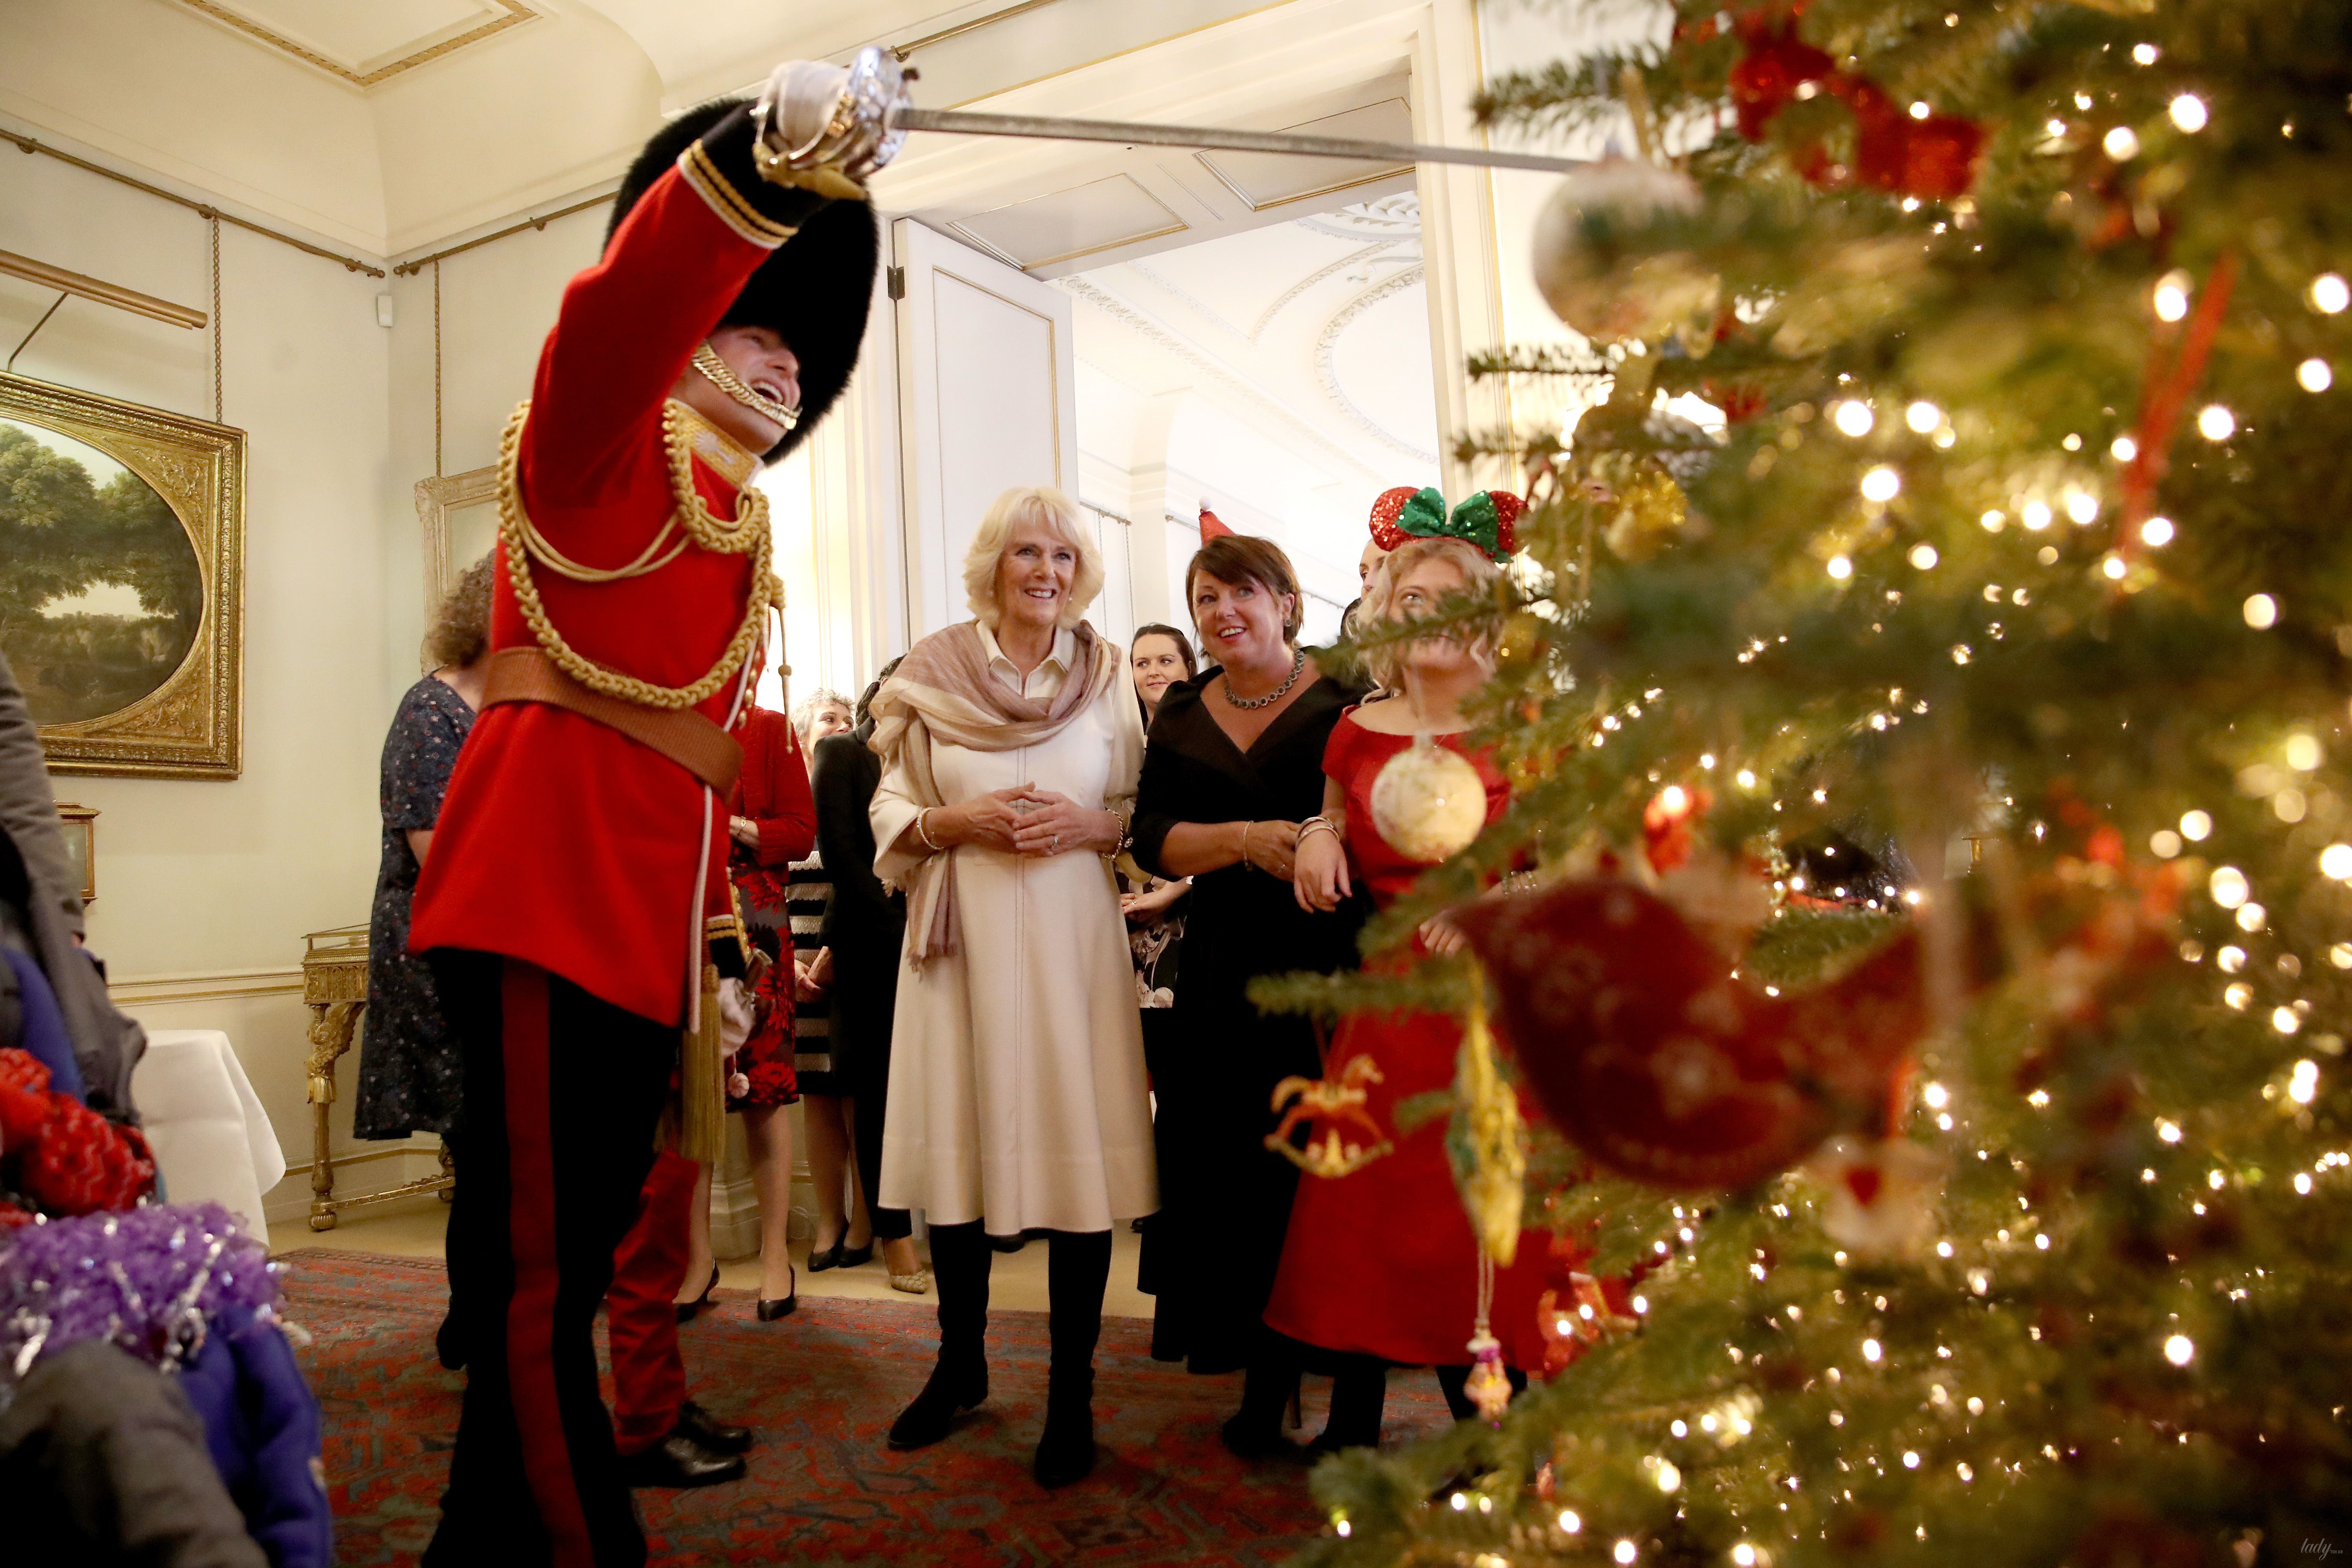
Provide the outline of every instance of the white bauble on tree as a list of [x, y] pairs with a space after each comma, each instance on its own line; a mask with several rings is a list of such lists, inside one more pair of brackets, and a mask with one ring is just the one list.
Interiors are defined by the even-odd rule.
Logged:
[[1388, 761], [1375, 776], [1370, 797], [1374, 824], [1384, 841], [1411, 860], [1431, 865], [1453, 856], [1474, 841], [1485, 825], [1487, 805], [1485, 783], [1475, 767], [1460, 754], [1423, 735]]
[[1678, 331], [1696, 350], [1711, 333], [1720, 298], [1720, 280], [1686, 251], [1627, 254], [1616, 237], [1643, 226], [1659, 216], [1696, 214], [1702, 205], [1701, 192], [1686, 175], [1638, 160], [1612, 156], [1566, 176], [1538, 218], [1533, 240], [1533, 279], [1547, 302], [1568, 325], [1594, 342], [1654, 341]]

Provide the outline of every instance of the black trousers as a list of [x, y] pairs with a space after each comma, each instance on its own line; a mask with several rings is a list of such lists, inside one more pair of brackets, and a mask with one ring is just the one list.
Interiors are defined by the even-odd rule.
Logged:
[[854, 1094], [854, 1155], [867, 1203], [874, 1234], [884, 1240], [905, 1238], [912, 1234], [910, 1211], [884, 1207], [878, 1204], [890, 1062], [890, 1032], [887, 1026], [865, 1032], [859, 1039], [853, 1058], [850, 1093]]
[[429, 954], [444, 1013], [460, 1039], [464, 1069], [466, 1181], [454, 1201], [447, 1244], [454, 1276], [463, 1279], [467, 1379], [441, 1523], [423, 1560], [428, 1568], [640, 1568], [646, 1552], [629, 1491], [621, 1481], [609, 1418], [599, 1394], [592, 1322], [612, 1279], [614, 1253], [634, 1219], [677, 1047], [678, 1027], [623, 1010], [541, 969], [496, 954], [443, 949]]

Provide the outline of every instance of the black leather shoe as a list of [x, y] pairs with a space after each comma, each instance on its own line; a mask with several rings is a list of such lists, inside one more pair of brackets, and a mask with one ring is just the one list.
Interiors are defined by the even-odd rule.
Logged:
[[719, 1267], [714, 1262], [706, 1286], [698, 1297], [687, 1301], [676, 1303], [677, 1320], [680, 1324], [690, 1321], [704, 1307], [708, 1306], [719, 1279]]
[[863, 1247], [850, 1248], [839, 1244], [835, 1249], [834, 1265], [843, 1268], [851, 1268], [865, 1265], [872, 1260], [875, 1251], [875, 1245], [870, 1241]]
[[749, 1427], [721, 1423], [697, 1404], [689, 1400], [679, 1404], [675, 1432], [691, 1438], [699, 1447], [722, 1457], [745, 1453], [753, 1445], [753, 1434]]
[[921, 1393], [896, 1420], [888, 1431], [887, 1447], [899, 1451], [921, 1448], [938, 1443], [949, 1435], [955, 1416], [985, 1402], [988, 1391], [985, 1361], [978, 1359], [952, 1363], [942, 1357]]
[[689, 1489], [729, 1482], [743, 1479], [748, 1466], [740, 1455], [713, 1455], [680, 1431], [674, 1430], [667, 1438], [638, 1453], [621, 1458], [620, 1465], [624, 1483], [633, 1488]]
[[791, 1276], [793, 1288], [787, 1297], [782, 1299], [760, 1299], [756, 1309], [758, 1320], [764, 1322], [776, 1321], [791, 1314], [797, 1309], [797, 1270], [793, 1269]]
[[840, 1239], [832, 1246], [824, 1249], [812, 1248], [807, 1258], [808, 1265], [813, 1274], [822, 1272], [841, 1266], [843, 1261], [844, 1245]]

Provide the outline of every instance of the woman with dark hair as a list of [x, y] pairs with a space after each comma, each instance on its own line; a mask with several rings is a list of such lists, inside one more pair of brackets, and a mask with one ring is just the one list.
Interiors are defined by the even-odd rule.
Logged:
[[1139, 626], [1130, 641], [1129, 666], [1147, 733], [1168, 687], [1198, 674], [1198, 663], [1191, 643], [1184, 634], [1173, 626], [1155, 623]]
[[407, 690], [396, 710], [382, 752], [380, 798], [383, 826], [379, 875], [370, 919], [370, 973], [353, 1122], [355, 1136], [370, 1140], [404, 1138], [420, 1130], [447, 1136], [457, 1119], [463, 1078], [457, 1039], [442, 1016], [430, 970], [407, 950], [413, 896], [456, 761], [481, 702], [485, 687], [494, 556], [486, 555], [463, 573], [440, 605], [423, 647], [431, 671]]
[[[1128, 923], [1130, 949], [1136, 969], [1139, 1006], [1143, 1009], [1147, 1066], [1153, 1070], [1166, 1043], [1168, 1016], [1172, 1006], [1184, 921], [1172, 911], [1190, 891], [1189, 879], [1157, 878], [1124, 858], [1118, 865], [1121, 910]], [[1150, 623], [1137, 629], [1130, 642], [1129, 667], [1147, 733], [1170, 687], [1198, 675], [1197, 661], [1189, 639], [1173, 626]]]
[[1268, 540], [1228, 534], [1209, 541], [1189, 563], [1184, 585], [1203, 647], [1220, 667], [1170, 688], [1153, 721], [1133, 827], [1135, 859], [1153, 875], [1192, 879], [1183, 977], [1171, 1011], [1173, 1044], [1154, 1062], [1163, 1207], [1146, 1235], [1143, 1288], [1158, 1295], [1153, 1352], [1204, 1374], [1247, 1369], [1242, 1409], [1223, 1428], [1227, 1446], [1247, 1458], [1278, 1452], [1280, 1416], [1297, 1384], [1296, 1352], [1263, 1324], [1298, 1174], [1297, 1165], [1266, 1148], [1273, 1086], [1287, 1075], [1321, 1076], [1314, 1027], [1303, 1016], [1261, 1016], [1245, 988], [1259, 973], [1353, 967], [1358, 909], [1307, 912], [1295, 900], [1289, 883], [1300, 823], [1320, 808], [1323, 752], [1339, 714], [1360, 694], [1328, 679], [1297, 646], [1302, 598], [1289, 559]]
[[852, 731], [816, 741], [813, 768], [820, 857], [832, 870], [832, 895], [824, 917], [823, 947], [831, 956], [831, 1043], [837, 1074], [845, 1074], [856, 1169], [888, 1283], [894, 1289], [918, 1295], [928, 1293], [931, 1279], [915, 1249], [908, 1211], [882, 1207], [872, 1196], [879, 1192], [895, 1004], [906, 920], [904, 897], [885, 889], [873, 870], [877, 849], [868, 812], [882, 775], [881, 761], [870, 745], [875, 727], [870, 710], [876, 694], [899, 666], [894, 658], [856, 700]]

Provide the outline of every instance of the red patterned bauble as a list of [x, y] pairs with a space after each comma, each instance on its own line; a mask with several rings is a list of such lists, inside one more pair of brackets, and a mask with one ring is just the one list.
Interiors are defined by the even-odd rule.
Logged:
[[131, 1207], [153, 1188], [156, 1172], [142, 1135], [133, 1129], [118, 1127], [68, 1097], [58, 1096], [52, 1120], [39, 1142], [24, 1155], [18, 1183], [21, 1191], [51, 1213], [69, 1215]]
[[1622, 879], [1570, 880], [1536, 894], [1480, 902], [1453, 913], [1493, 979], [1501, 1005], [1497, 1019], [1540, 1106], [1561, 1130], [1602, 1165], [1664, 1187], [1714, 1188], [1741, 1185], [1786, 1168], [1843, 1126], [1864, 1124], [1883, 1110], [1887, 1086], [1927, 1025], [1916, 934], [1907, 931], [1837, 981], [1801, 994], [1769, 996], [1733, 976], [1733, 963], [1666, 900]]
[[1494, 553], [1498, 559], [1517, 553], [1518, 546], [1516, 535], [1516, 521], [1527, 510], [1527, 503], [1522, 498], [1510, 492], [1499, 490], [1486, 491], [1497, 518], [1497, 544]]
[[54, 1097], [49, 1088], [50, 1077], [47, 1068], [29, 1053], [18, 1048], [0, 1049], [0, 1156], [21, 1151], [37, 1143], [50, 1120]]
[[1727, 81], [1736, 108], [1738, 132], [1750, 142], [1762, 141], [1772, 119], [1794, 98], [1801, 84], [1823, 81], [1834, 74], [1834, 62], [1829, 54], [1797, 38], [1792, 24], [1784, 23], [1777, 28], [1749, 32], [1746, 52], [1731, 69]]

